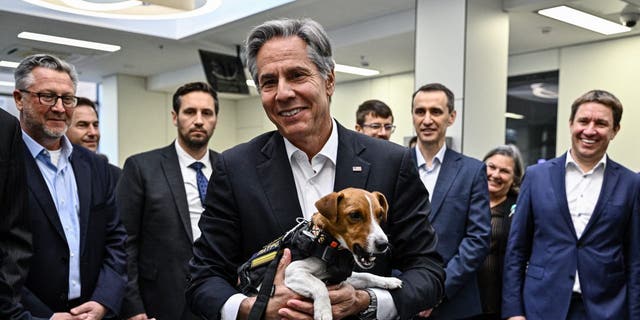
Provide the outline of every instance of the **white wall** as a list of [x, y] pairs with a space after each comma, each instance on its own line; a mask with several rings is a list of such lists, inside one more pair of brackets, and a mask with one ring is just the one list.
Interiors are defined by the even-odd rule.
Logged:
[[553, 70], [559, 70], [559, 83], [557, 141], [556, 154], [560, 155], [570, 148], [570, 139], [568, 121], [570, 114], [570, 107], [573, 101], [582, 94], [593, 89], [603, 89], [611, 92], [621, 100], [624, 110], [621, 122], [621, 130], [609, 146], [608, 153], [611, 158], [635, 171], [640, 171], [640, 158], [635, 150], [635, 141], [640, 135], [640, 127], [634, 124], [640, 117], [640, 111], [637, 107], [640, 103], [640, 96], [638, 92], [637, 78], [640, 73], [640, 61], [636, 58], [640, 56], [640, 36], [626, 38], [544, 51], [510, 57], [509, 70], [509, 76]]

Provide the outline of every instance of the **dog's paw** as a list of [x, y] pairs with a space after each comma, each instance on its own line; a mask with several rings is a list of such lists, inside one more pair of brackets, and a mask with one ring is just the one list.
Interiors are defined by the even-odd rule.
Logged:
[[392, 277], [390, 277], [386, 279], [386, 280], [383, 288], [388, 289], [394, 289], [401, 288], [402, 286], [402, 282], [400, 279]]
[[318, 308], [317, 309], [314, 305], [314, 320], [333, 320], [332, 316], [331, 307], [327, 308], [326, 307]]

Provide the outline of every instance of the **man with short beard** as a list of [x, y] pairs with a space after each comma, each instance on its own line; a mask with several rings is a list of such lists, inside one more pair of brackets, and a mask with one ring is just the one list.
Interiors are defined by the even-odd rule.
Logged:
[[125, 233], [114, 198], [114, 183], [106, 160], [87, 149], [72, 145], [65, 135], [70, 123], [71, 116], [77, 104], [76, 92], [78, 76], [73, 66], [54, 56], [46, 54], [36, 54], [23, 59], [14, 72], [15, 81], [14, 100], [20, 115], [28, 190], [28, 203], [24, 214], [29, 216], [33, 237], [33, 254], [25, 284], [21, 291], [21, 304], [32, 317], [38, 319], [90, 319], [95, 320], [116, 316], [120, 308], [126, 285]]
[[197, 225], [201, 213], [208, 180], [212, 173], [212, 166], [218, 154], [207, 146], [216, 126], [219, 104], [216, 92], [207, 83], [197, 82], [187, 84], [177, 89], [173, 97], [172, 119], [178, 134], [177, 139], [168, 146], [129, 157], [125, 162], [117, 190], [118, 204], [123, 213], [122, 219], [129, 235], [127, 246], [129, 265], [129, 282], [121, 313], [124, 319], [196, 319], [185, 307], [184, 291], [187, 285], [188, 262], [192, 255], [192, 242], [200, 236], [200, 230]]

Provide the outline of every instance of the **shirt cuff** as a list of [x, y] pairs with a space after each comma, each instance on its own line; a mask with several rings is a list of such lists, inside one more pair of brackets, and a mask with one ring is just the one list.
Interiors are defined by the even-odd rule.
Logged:
[[377, 300], [377, 319], [396, 319], [398, 315], [396, 307], [392, 297], [389, 291], [377, 288], [369, 288], [375, 293]]
[[237, 319], [237, 315], [242, 301], [248, 296], [238, 293], [233, 295], [226, 301], [221, 310], [221, 320], [233, 320]]

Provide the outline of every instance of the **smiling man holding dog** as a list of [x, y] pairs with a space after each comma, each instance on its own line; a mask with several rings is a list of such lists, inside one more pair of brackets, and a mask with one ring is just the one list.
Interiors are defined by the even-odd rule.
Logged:
[[[348, 187], [357, 187], [380, 192], [387, 197], [389, 208], [387, 221], [382, 226], [390, 241], [392, 249], [377, 259], [374, 267], [367, 272], [388, 276], [392, 269], [402, 270], [403, 288], [390, 291], [379, 289], [356, 290], [350, 285], [330, 286], [333, 318], [339, 319], [354, 316], [364, 319], [408, 319], [422, 310], [434, 306], [442, 297], [444, 278], [441, 259], [436, 252], [436, 236], [426, 217], [429, 211], [427, 192], [420, 180], [410, 150], [347, 130], [331, 118], [329, 107], [335, 84], [334, 65], [329, 41], [322, 27], [312, 20], [294, 20], [285, 19], [267, 22], [253, 29], [247, 40], [247, 63], [260, 92], [264, 110], [277, 129], [222, 153], [216, 162], [199, 225], [203, 235], [194, 244], [194, 257], [190, 263], [192, 279], [187, 298], [193, 312], [207, 319], [246, 319], [257, 299], [238, 293], [236, 268], [263, 246], [295, 226], [297, 217], [309, 218], [316, 210], [313, 204], [324, 195]], [[290, 319], [309, 318], [313, 313], [313, 305], [283, 285], [284, 270], [291, 258], [286, 250], [274, 279], [274, 289], [266, 307], [264, 319]]]

